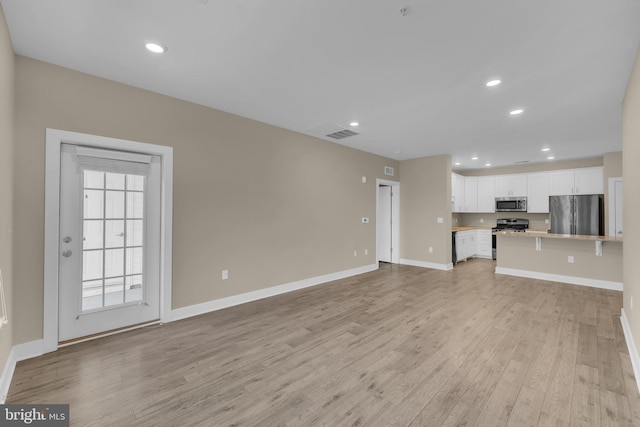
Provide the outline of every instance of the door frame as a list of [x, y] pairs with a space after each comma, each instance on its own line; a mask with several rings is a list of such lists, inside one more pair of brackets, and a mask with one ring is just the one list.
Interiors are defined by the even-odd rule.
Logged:
[[44, 276], [43, 353], [51, 352], [58, 349], [58, 329], [59, 325], [58, 308], [59, 251], [60, 187], [60, 152], [62, 143], [66, 143], [91, 147], [135, 152], [159, 156], [161, 160], [161, 198], [160, 265], [160, 322], [171, 321], [172, 266], [173, 147], [170, 147], [67, 131], [47, 128], [45, 145], [45, 213], [44, 252]]
[[392, 247], [391, 262], [396, 264], [400, 263], [400, 186], [400, 182], [377, 178], [376, 181], [376, 185], [375, 189], [376, 193], [376, 263], [379, 262], [378, 247], [377, 214], [379, 207], [379, 186], [391, 186], [393, 195], [392, 198], [392, 239], [391, 243]]

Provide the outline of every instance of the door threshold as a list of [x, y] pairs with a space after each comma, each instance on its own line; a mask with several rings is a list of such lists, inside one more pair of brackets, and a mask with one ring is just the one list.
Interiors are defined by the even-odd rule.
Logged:
[[161, 323], [159, 319], [128, 326], [127, 326], [110, 330], [81, 337], [80, 337], [58, 342], [58, 348], [66, 347], [67, 346], [84, 342], [104, 337], [137, 329], [148, 326], [159, 324]]

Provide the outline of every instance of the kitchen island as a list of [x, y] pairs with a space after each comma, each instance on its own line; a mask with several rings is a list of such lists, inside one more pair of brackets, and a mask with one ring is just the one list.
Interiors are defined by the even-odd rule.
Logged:
[[622, 290], [622, 238], [603, 236], [592, 236], [523, 232], [494, 232], [497, 239], [497, 247], [498, 253], [495, 273], [545, 280], [616, 290]]

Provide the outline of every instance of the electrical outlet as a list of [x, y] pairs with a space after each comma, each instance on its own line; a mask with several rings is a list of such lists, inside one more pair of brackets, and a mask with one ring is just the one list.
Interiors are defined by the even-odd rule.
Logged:
[[437, 217], [437, 223], [441, 223], [440, 224], [444, 223], [444, 221], [443, 217]]
[[480, 218], [480, 223], [484, 223], [484, 219], [482, 218]]
[[362, 183], [365, 184], [367, 183], [367, 178], [368, 177], [364, 176], [362, 178]]
[[357, 255], [357, 251], [355, 249], [354, 251], [354, 257], [358, 256]]
[[549, 219], [545, 219], [545, 224], [549, 224]]
[[226, 270], [222, 270], [222, 272], [221, 276], [222, 280], [228, 280], [229, 276], [229, 274], [228, 270], [224, 269]]
[[574, 263], [574, 256], [568, 256], [568, 263]]
[[368, 249], [365, 249], [364, 251], [364, 255], [368, 255]]
[[428, 250], [429, 253], [433, 253], [433, 247], [429, 247]]

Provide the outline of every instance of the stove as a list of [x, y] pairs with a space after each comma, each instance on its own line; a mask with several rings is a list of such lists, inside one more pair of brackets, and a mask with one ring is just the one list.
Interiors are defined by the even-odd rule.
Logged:
[[503, 218], [501, 219], [497, 219], [496, 226], [492, 231], [508, 231], [525, 232], [529, 227], [529, 220], [520, 218]]
[[[529, 220], [521, 218], [502, 218], [496, 220], [496, 227], [492, 228], [492, 232], [502, 231], [521, 232], [525, 232], [529, 227]], [[497, 240], [495, 234], [492, 237], [492, 253], [494, 261], [497, 258], [496, 241]]]

